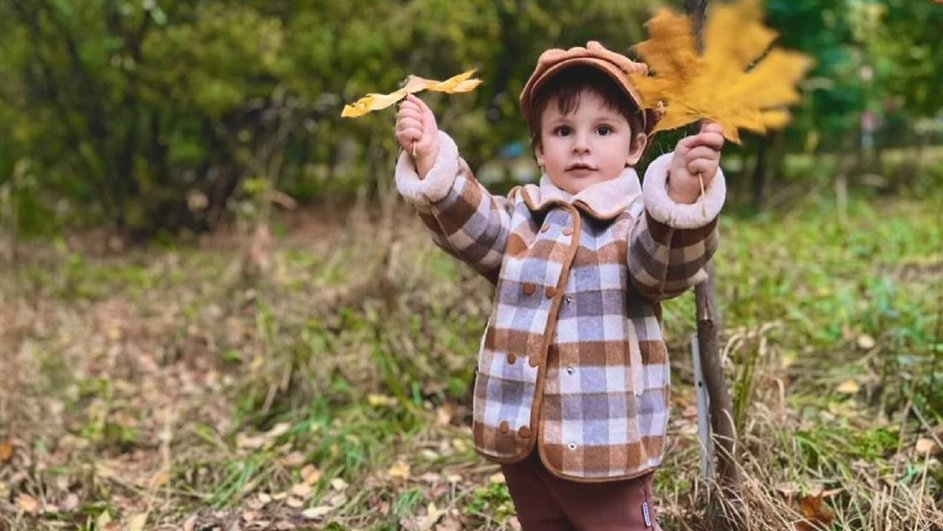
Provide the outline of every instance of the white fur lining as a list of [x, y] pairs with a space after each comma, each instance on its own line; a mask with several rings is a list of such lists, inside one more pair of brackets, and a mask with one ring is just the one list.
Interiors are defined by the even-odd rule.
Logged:
[[546, 207], [548, 203], [558, 201], [581, 206], [585, 212], [598, 219], [608, 220], [617, 217], [620, 213], [633, 205], [641, 196], [641, 188], [637, 174], [634, 168], [629, 167], [624, 169], [617, 178], [594, 184], [573, 195], [559, 188], [551, 182], [549, 176], [543, 174], [538, 184], [528, 184], [523, 187], [526, 196], [532, 201], [527, 206], [533, 210], [540, 210]]
[[440, 130], [439, 135], [440, 142], [439, 151], [432, 167], [424, 178], [419, 177], [412, 155], [405, 151], [401, 152], [395, 169], [395, 182], [400, 194], [417, 209], [423, 212], [430, 212], [432, 204], [441, 200], [447, 195], [453, 184], [459, 169], [459, 158], [457, 146], [450, 136]]
[[669, 197], [667, 189], [668, 172], [673, 152], [662, 155], [650, 164], [645, 174], [643, 185], [643, 196], [647, 211], [656, 220], [678, 229], [692, 229], [704, 226], [718, 216], [724, 203], [726, 192], [726, 187], [723, 173], [719, 167], [715, 177], [706, 189], [704, 194], [693, 204], [682, 204], [674, 201]]

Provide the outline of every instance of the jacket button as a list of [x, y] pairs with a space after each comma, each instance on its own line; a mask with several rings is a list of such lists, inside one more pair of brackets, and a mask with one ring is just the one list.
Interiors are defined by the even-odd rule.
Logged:
[[523, 284], [522, 288], [522, 292], [526, 295], [531, 295], [535, 292], [536, 288], [535, 284], [528, 282], [527, 282]]
[[573, 297], [569, 295], [568, 295], [564, 297], [564, 300], [566, 304], [572, 304], [573, 300]]
[[529, 356], [528, 358], [528, 362], [529, 366], [534, 367], [538, 367], [540, 363], [538, 357], [536, 356]]
[[569, 442], [567, 446], [569, 450], [574, 451], [577, 449], [577, 444], [573, 442]]
[[553, 298], [556, 293], [556, 289], [552, 287], [547, 287], [545, 290], [545, 294], [547, 298]]
[[502, 433], [508, 433], [509, 429], [509, 422], [507, 421], [502, 421], [499, 426], [499, 431]]
[[525, 426], [524, 426], [520, 428], [518, 432], [521, 438], [525, 438], [525, 439], [530, 437], [530, 431], [529, 427]]
[[572, 227], [566, 227], [562, 232], [564, 236], [569, 236], [573, 234], [574, 230]]
[[567, 366], [565, 369], [565, 370], [568, 375], [572, 375], [575, 373], [575, 369], [571, 366]]
[[507, 363], [510, 364], [514, 364], [517, 359], [516, 355], [512, 353], [508, 353], [507, 356]]

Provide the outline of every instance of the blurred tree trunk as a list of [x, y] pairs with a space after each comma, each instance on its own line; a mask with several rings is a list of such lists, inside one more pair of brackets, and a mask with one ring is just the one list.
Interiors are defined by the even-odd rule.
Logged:
[[[714, 278], [712, 268], [708, 263], [708, 278], [695, 288], [698, 343], [700, 358], [708, 393], [711, 426], [717, 453], [715, 460], [718, 471], [717, 475], [723, 497], [734, 510], [734, 514], [718, 510], [714, 496], [711, 501], [711, 517], [715, 529], [736, 527], [743, 520], [740, 508], [741, 492], [741, 482], [737, 460], [737, 443], [731, 396], [725, 384], [720, 358], [718, 333], [719, 325], [715, 302]], [[699, 49], [703, 51], [703, 35], [707, 0], [685, 0], [687, 14], [693, 18], [695, 34]]]

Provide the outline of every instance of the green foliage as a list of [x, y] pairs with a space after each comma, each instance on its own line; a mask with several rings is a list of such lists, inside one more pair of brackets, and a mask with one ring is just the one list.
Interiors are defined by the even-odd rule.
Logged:
[[[6, 0], [0, 5], [0, 184], [15, 206], [15, 222], [25, 234], [49, 235], [63, 226], [106, 223], [140, 237], [210, 229], [226, 217], [252, 207], [246, 220], [267, 212], [270, 194], [253, 196], [249, 180], [304, 200], [343, 201], [365, 191], [368, 197], [388, 190], [396, 146], [390, 133], [392, 111], [353, 120], [339, 119], [340, 107], [367, 92], [393, 90], [408, 73], [439, 79], [474, 66], [486, 83], [470, 95], [428, 96], [442, 127], [455, 136], [472, 167], [478, 168], [511, 143], [527, 144], [528, 136], [516, 99], [539, 53], [548, 48], [579, 45], [592, 37], [622, 52], [646, 37], [642, 26], [659, 2], [499, 0], [378, 2], [303, 0], [277, 2], [217, 0], [186, 1]], [[859, 146], [860, 113], [866, 110], [884, 118], [883, 144], [925, 144], [940, 138], [941, 126], [935, 118], [941, 107], [940, 23], [943, 5], [929, 1], [887, 0], [767, 0], [768, 23], [779, 31], [781, 45], [813, 55], [816, 63], [782, 150], [848, 152]], [[676, 138], [665, 134], [654, 151], [669, 150]], [[870, 81], [862, 77], [865, 66], [874, 72]], [[756, 141], [749, 139], [745, 150], [753, 151]], [[894, 173], [905, 179], [907, 167]]]

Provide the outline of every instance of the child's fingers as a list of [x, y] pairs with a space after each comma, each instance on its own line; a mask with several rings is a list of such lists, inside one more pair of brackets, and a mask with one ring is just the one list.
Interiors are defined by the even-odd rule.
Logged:
[[401, 143], [410, 143], [418, 141], [422, 138], [422, 130], [417, 127], [405, 127], [397, 131], [397, 138]]
[[404, 102], [400, 107], [397, 113], [397, 119], [402, 118], [409, 117], [414, 118], [418, 120], [421, 118], [421, 112], [419, 108], [414, 104], [408, 102]]
[[716, 161], [720, 159], [720, 151], [708, 146], [698, 145], [689, 150], [685, 155], [690, 162], [696, 159], [704, 159]]
[[421, 112], [426, 113], [424, 112], [432, 113], [431, 109], [427, 106], [423, 100], [413, 94], [408, 94], [406, 101], [407, 101], [415, 105]]
[[708, 131], [706, 132], [702, 132], [689, 138], [691, 139], [690, 147], [701, 146], [706, 146], [718, 151], [721, 150], [724, 144], [724, 138], [720, 132], [714, 131]]
[[693, 147], [695, 142], [696, 136], [692, 135], [693, 136], [687, 136], [683, 138], [676, 144], [675, 150], [675, 154], [686, 155], [689, 150]]
[[706, 178], [712, 178], [716, 172], [718, 166], [716, 161], [701, 158], [697, 158], [688, 163], [687, 168], [691, 175], [700, 175]]
[[722, 134], [724, 128], [719, 124], [715, 122], [703, 122], [699, 133], [711, 132], [715, 133]]

